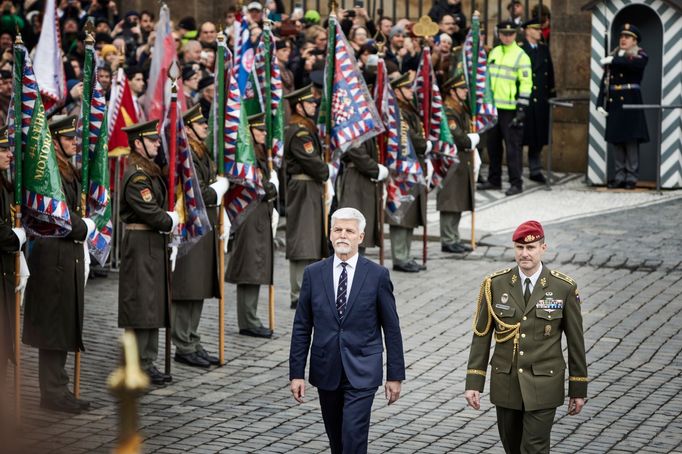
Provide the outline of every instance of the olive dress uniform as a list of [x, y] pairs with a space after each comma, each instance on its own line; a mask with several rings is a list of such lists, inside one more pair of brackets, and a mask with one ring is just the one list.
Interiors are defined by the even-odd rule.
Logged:
[[383, 183], [376, 182], [379, 175], [378, 150], [374, 139], [370, 139], [344, 153], [341, 158], [343, 165], [343, 169], [337, 180], [336, 195], [338, 202], [337, 208], [352, 207], [364, 214], [366, 220], [365, 235], [360, 247], [361, 252], [365, 248], [379, 246], [379, 229], [383, 226], [379, 226], [379, 217], [378, 213]]
[[[291, 291], [290, 296], [292, 307], [297, 303], [304, 270], [306, 266], [325, 257], [328, 251], [326, 232], [324, 232], [324, 211], [323, 186], [329, 177], [329, 168], [323, 158], [322, 146], [315, 123], [310, 119], [293, 113], [285, 132], [284, 156], [287, 179], [286, 184], [287, 209], [286, 236], [286, 257], [289, 261]], [[312, 85], [288, 94], [292, 104], [292, 112], [296, 103], [305, 100], [313, 100]]]
[[[170, 323], [169, 313], [170, 309], [170, 267], [168, 243], [173, 221], [166, 211], [168, 205], [166, 184], [158, 166], [148, 159], [133, 151], [130, 155], [127, 168], [123, 179], [120, 215], [125, 227], [122, 243], [122, 253], [119, 284], [119, 305], [118, 324], [120, 328], [131, 329], [136, 337], [142, 370], [157, 372], [153, 364], [158, 354], [158, 330], [163, 327], [168, 328]], [[124, 129], [128, 134], [131, 149], [134, 138], [142, 136], [157, 137], [156, 130], [157, 119], [143, 124], [134, 125]], [[170, 381], [170, 376], [166, 376], [164, 381]]]
[[[462, 212], [467, 211], [473, 211], [474, 207], [475, 182], [474, 177], [474, 164], [472, 142], [468, 135], [471, 127], [471, 116], [465, 103], [448, 96], [445, 102], [445, 113], [450, 130], [458, 150], [459, 164], [450, 166], [444, 179], [442, 187], [438, 192], [436, 208], [440, 213], [440, 226], [441, 244], [445, 250], [449, 247], [458, 252], [469, 250], [460, 244], [460, 237], [458, 228]], [[462, 82], [465, 83], [462, 76]]]
[[[24, 324], [22, 342], [39, 349], [39, 381], [42, 404], [48, 406], [52, 403], [74, 400], [68, 387], [69, 377], [65, 369], [68, 352], [84, 351], [83, 337], [85, 271], [84, 266], [84, 242], [87, 235], [87, 226], [80, 216], [81, 185], [79, 172], [65, 157], [57, 153], [61, 182], [71, 221], [71, 231], [63, 238], [37, 238], [32, 241], [27, 262], [30, 274], [25, 293]], [[76, 116], [71, 116], [64, 119], [55, 120], [49, 125], [54, 140], [61, 135], [76, 137]]]
[[495, 338], [495, 349], [491, 361], [490, 400], [497, 407], [499, 436], [507, 453], [549, 453], [551, 429], [557, 407], [565, 402], [565, 374], [566, 364], [562, 351], [561, 338], [564, 333], [568, 344], [569, 397], [585, 398], [587, 393], [587, 371], [579, 294], [576, 282], [561, 272], [550, 270], [544, 264], [526, 304], [524, 297], [524, 283], [518, 267], [501, 270], [487, 277], [482, 284], [474, 321], [474, 333], [467, 368], [466, 389], [483, 392], [490, 351], [491, 338]]

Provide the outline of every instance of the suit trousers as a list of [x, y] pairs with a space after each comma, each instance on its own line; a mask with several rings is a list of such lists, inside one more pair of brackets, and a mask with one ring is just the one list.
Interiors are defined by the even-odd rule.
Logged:
[[238, 328], [241, 329], [253, 330], [261, 327], [262, 323], [257, 315], [257, 311], [260, 285], [254, 284], [237, 284], [237, 312]]
[[522, 151], [523, 127], [512, 127], [511, 123], [516, 115], [516, 110], [508, 110], [498, 109], [498, 123], [489, 131], [488, 142], [488, 151], [490, 163], [489, 169], [488, 182], [496, 186], [501, 186], [503, 146], [503, 142], [506, 149], [507, 164], [510, 184], [515, 187], [522, 188]]
[[289, 260], [290, 282], [290, 303], [298, 302], [305, 267], [311, 264], [316, 262], [316, 260]]
[[352, 387], [345, 374], [342, 372], [341, 382], [337, 390], [329, 391], [318, 389], [321, 408], [325, 429], [329, 439], [332, 454], [360, 454], [367, 453], [368, 437], [371, 409], [377, 388], [357, 389]]
[[391, 244], [391, 252], [393, 264], [403, 264], [410, 261], [410, 252], [413, 229], [391, 225], [389, 228]]
[[551, 431], [556, 411], [556, 408], [545, 409], [533, 411], [517, 410], [496, 406], [499, 434], [506, 453], [511, 454], [548, 454], [550, 450], [550, 441]]
[[176, 348], [177, 352], [184, 355], [200, 351], [202, 348], [200, 341], [201, 339], [198, 333], [198, 327], [200, 322], [203, 306], [203, 300], [173, 300], [172, 307], [171, 339]]
[[632, 142], [613, 144], [614, 154], [614, 178], [613, 180], [615, 184], [628, 183], [633, 184], [637, 182], [638, 178], [639, 164], [639, 150], [638, 143], [634, 141]]
[[528, 145], [528, 158], [529, 172], [530, 176], [538, 176], [542, 174], [541, 153], [544, 146], [532, 145]]
[[41, 398], [47, 400], [51, 400], [60, 399], [68, 390], [69, 377], [65, 369], [68, 353], [67, 351], [57, 350], [39, 349], [39, 382]]
[[459, 243], [460, 239], [458, 228], [461, 218], [461, 212], [450, 212], [440, 211], [440, 229], [441, 243], [444, 245], [451, 245], [457, 243]]
[[140, 365], [143, 371], [152, 367], [158, 355], [158, 342], [159, 330], [158, 328], [148, 329], [143, 329], [135, 328], [133, 331], [135, 335], [138, 347], [138, 351], [140, 359]]

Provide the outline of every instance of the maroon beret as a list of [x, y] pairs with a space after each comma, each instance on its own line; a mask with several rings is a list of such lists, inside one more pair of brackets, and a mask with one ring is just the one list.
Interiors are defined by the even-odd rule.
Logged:
[[542, 226], [539, 222], [532, 220], [523, 223], [517, 227], [513, 234], [512, 238], [513, 242], [525, 244], [532, 243], [540, 240], [544, 238], [544, 231]]

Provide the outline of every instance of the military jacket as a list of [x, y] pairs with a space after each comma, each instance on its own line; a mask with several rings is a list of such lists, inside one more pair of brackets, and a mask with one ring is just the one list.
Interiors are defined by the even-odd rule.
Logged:
[[451, 165], [444, 179], [443, 184], [437, 195], [437, 210], [447, 212], [460, 212], [474, 210], [474, 189], [475, 191], [473, 152], [471, 148], [471, 141], [468, 136], [471, 126], [471, 117], [466, 106], [462, 103], [448, 98], [446, 102], [445, 111], [447, 122], [457, 148], [460, 161], [459, 165]]
[[168, 245], [168, 233], [172, 226], [172, 221], [166, 212], [168, 206], [166, 185], [157, 166], [133, 152], [130, 156], [128, 166], [124, 175], [120, 213], [125, 229], [122, 244], [122, 252], [119, 285], [119, 310], [118, 325], [122, 328], [132, 328], [149, 329], [169, 326], [170, 267]]
[[324, 232], [324, 215], [323, 184], [329, 177], [329, 170], [322, 153], [322, 145], [313, 121], [294, 114], [285, 132], [284, 154], [287, 178], [286, 196], [287, 200], [286, 249], [286, 258], [292, 260], [319, 260], [327, 255], [326, 232]]
[[538, 43], [534, 48], [525, 40], [522, 48], [530, 58], [533, 84], [525, 119], [523, 144], [537, 147], [541, 147], [548, 144], [549, 128], [549, 99], [555, 95], [554, 70], [549, 48], [545, 43]]
[[501, 270], [486, 278], [482, 284], [474, 320], [474, 332], [466, 374], [466, 390], [483, 391], [488, 363], [491, 339], [495, 339], [495, 349], [491, 361], [490, 400], [495, 405], [512, 409], [531, 411], [558, 407], [563, 404], [565, 396], [565, 378], [566, 362], [563, 355], [561, 341], [563, 332], [567, 340], [568, 353], [569, 397], [585, 398], [587, 394], [587, 371], [579, 293], [575, 282], [568, 276], [544, 266], [534, 287], [528, 305], [524, 302], [522, 284], [517, 267]]
[[[5, 361], [5, 358], [14, 358], [15, 306], [15, 260], [16, 252], [19, 248], [19, 240], [12, 230], [13, 226], [11, 212], [13, 201], [12, 193], [5, 184], [4, 178], [0, 176], [0, 271], [2, 278], [2, 289], [0, 304], [0, 350], [0, 361]], [[0, 371], [4, 369], [4, 364], [0, 364]]]

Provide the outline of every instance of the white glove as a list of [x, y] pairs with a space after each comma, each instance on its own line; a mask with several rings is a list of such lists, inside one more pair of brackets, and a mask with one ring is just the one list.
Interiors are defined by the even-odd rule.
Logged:
[[82, 219], [85, 224], [87, 229], [86, 240], [91, 238], [92, 234], [94, 233], [96, 229], [96, 225], [94, 221], [90, 218], [84, 217]]
[[480, 138], [479, 134], [475, 133], [470, 133], [466, 135], [469, 137], [469, 138], [471, 142], [471, 146], [470, 149], [475, 149], [480, 142]]
[[477, 149], [478, 148], [474, 148], [473, 153], [473, 159], [474, 177], [474, 181], [477, 181], [481, 165], [482, 165], [482, 161], [479, 153]]
[[381, 164], [378, 164], [379, 171], [378, 176], [376, 179], [378, 182], [386, 180], [387, 177], [388, 179], [389, 172], [387, 167]]
[[171, 229], [167, 232], [164, 233], [169, 233], [174, 232], [179, 224], [180, 220], [179, 215], [176, 211], [167, 211], [166, 213], [168, 214], [171, 219], [172, 223]]
[[273, 184], [275, 187], [278, 193], [279, 193], [279, 181], [277, 173], [274, 169], [271, 173], [269, 182]]
[[432, 142], [427, 140], [426, 145], [426, 149], [425, 153], [429, 153], [432, 150], [433, 146]]
[[12, 228], [13, 233], [17, 236], [18, 239], [20, 244], [18, 250], [20, 250], [26, 242], [27, 237], [25, 231], [23, 227], [19, 227], [15, 228]]
[[622, 49], [620, 49], [617, 54], [619, 57], [623, 57], [624, 56], [626, 51]]
[[327, 213], [330, 210], [333, 198], [335, 194], [331, 179], [329, 179], [325, 181], [326, 190], [325, 205], [327, 209]]
[[279, 222], [279, 215], [278, 211], [274, 208], [273, 209], [271, 219], [271, 223], [273, 238], [277, 235], [276, 234]]
[[[84, 267], [84, 288], [87, 284], [90, 270], [90, 264], [91, 262], [89, 249], [87, 240], [83, 242], [84, 254], [84, 261], [83, 259]], [[84, 220], [86, 219], [88, 218], [84, 218]]]
[[600, 61], [600, 63], [602, 66], [611, 64], [613, 60], [613, 56], [606, 56], [608, 57], [603, 57]]
[[170, 249], [170, 254], [171, 272], [174, 272], [175, 269], [177, 256], [178, 250], [177, 246], [171, 246]]
[[427, 186], [427, 188], [430, 187], [431, 182], [434, 171], [434, 168], [432, 163], [431, 160], [426, 160], [426, 165], [427, 169], [426, 174], [426, 178], [425, 182]]
[[220, 201], [223, 197], [227, 191], [229, 187], [229, 183], [226, 178], [218, 175], [216, 181], [209, 186], [209, 187], [215, 191], [217, 196], [217, 200]]
[[329, 180], [334, 181], [336, 177], [338, 172], [336, 167], [331, 163], [327, 163], [327, 164], [329, 171]]
[[388, 185], [384, 184], [382, 186], [382, 211], [385, 210], [387, 203], [387, 197], [388, 195], [387, 190], [387, 186]]
[[28, 279], [30, 275], [29, 269], [27, 265], [26, 259], [23, 251], [20, 255], [20, 266], [18, 271], [19, 277], [19, 285], [15, 289], [15, 293], [18, 292], [21, 294], [21, 304], [23, 307], [23, 301], [24, 291], [26, 287]]
[[609, 116], [608, 115], [608, 112], [601, 106], [600, 106], [596, 109], [598, 113], [599, 113], [605, 117]]

